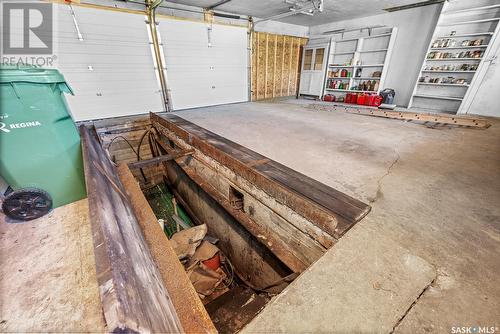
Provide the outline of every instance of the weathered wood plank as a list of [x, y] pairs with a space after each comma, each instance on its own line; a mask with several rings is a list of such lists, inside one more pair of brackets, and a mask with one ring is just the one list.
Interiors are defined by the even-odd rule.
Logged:
[[445, 124], [459, 126], [475, 127], [485, 129], [489, 128], [491, 125], [488, 120], [481, 117], [454, 115], [449, 115], [441, 113], [412, 112], [408, 111], [392, 111], [381, 109], [375, 107], [359, 106], [354, 105], [352, 106], [341, 104], [334, 104], [330, 105], [320, 104], [312, 104], [313, 108], [321, 110], [332, 111], [344, 111], [349, 113], [394, 119], [419, 121], [424, 122], [430, 122], [440, 124]]
[[117, 169], [119, 177], [124, 187], [126, 194], [129, 199], [137, 218], [152, 256], [159, 269], [164, 285], [172, 299], [172, 302], [176, 310], [183, 328], [188, 333], [216, 333], [216, 330], [212, 322], [179, 260], [168, 239], [157, 222], [154, 213], [145, 198], [137, 182], [125, 164], [120, 164]]
[[[278, 203], [273, 197], [258, 189], [255, 185], [239, 176], [234, 172], [218, 163], [214, 160], [206, 156], [198, 154], [194, 151], [193, 155], [197, 156], [193, 159], [176, 159], [177, 163], [182, 166], [187, 165], [191, 167], [222, 194], [228, 197], [228, 189], [231, 184], [238, 185], [238, 188], [249, 195], [245, 201], [246, 211], [250, 216], [257, 215], [257, 219], [264, 221], [272, 221], [274, 224], [268, 224], [271, 233], [275, 233], [283, 236], [286, 242], [295, 238], [293, 235], [299, 230], [305, 235], [301, 235], [302, 243], [299, 247], [294, 247], [290, 244], [292, 248], [291, 252], [300, 252], [309, 260], [305, 262], [313, 262], [318, 258], [317, 253], [310, 253], [308, 249], [315, 249], [323, 252], [334, 244], [336, 239], [303, 217], [297, 214], [291, 209]], [[165, 144], [169, 139], [163, 135], [159, 135], [158, 142], [167, 152], [173, 149]], [[247, 165], [250, 167], [265, 163], [270, 161], [270, 159], [264, 159]], [[290, 226], [284, 227], [280, 222], [284, 219]], [[273, 216], [273, 218], [266, 218], [260, 215], [263, 214]], [[252, 201], [251, 197], [258, 198], [258, 201]], [[181, 142], [176, 143], [182, 148]], [[251, 201], [255, 204], [250, 205]]]
[[[159, 116], [151, 114], [153, 124], [157, 123], [173, 132], [190, 145], [223, 165], [236, 172], [242, 177], [272, 196], [280, 203], [289, 207], [334, 237], [338, 237], [353, 224], [366, 215], [371, 208], [364, 203], [325, 185], [311, 179], [274, 162], [263, 163], [253, 168], [249, 166], [254, 162], [263, 161], [265, 157], [242, 146], [230, 141], [174, 115]], [[342, 231], [336, 230], [339, 220], [343, 220]]]
[[156, 165], [160, 164], [162, 162], [171, 160], [188, 155], [192, 154], [194, 152], [191, 150], [187, 151], [183, 151], [167, 155], [163, 155], [146, 160], [142, 160], [134, 162], [128, 163], [128, 167], [131, 169], [138, 168], [142, 168], [147, 166]]
[[125, 194], [125, 190], [116, 174], [116, 170], [99, 143], [95, 129], [91, 130], [82, 125], [80, 129], [89, 206], [89, 215], [93, 236], [97, 275], [104, 315], [109, 332], [134, 332], [147, 333], [158, 332], [178, 333], [184, 331], [167, 291], [162, 283], [161, 276], [152, 258], [139, 226], [138, 220]]

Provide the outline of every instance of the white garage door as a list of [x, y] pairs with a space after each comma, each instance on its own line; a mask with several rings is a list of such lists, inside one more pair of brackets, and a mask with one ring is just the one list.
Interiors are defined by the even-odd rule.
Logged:
[[248, 101], [248, 90], [247, 29], [243, 27], [226, 26], [214, 24], [209, 34], [208, 24], [188, 21], [168, 19], [160, 19], [159, 29], [162, 41], [167, 71], [167, 77], [173, 109], [176, 110], [213, 105]]
[[58, 67], [76, 94], [67, 98], [72, 114], [77, 121], [139, 114], [163, 110], [161, 92], [156, 77], [144, 15], [73, 6], [77, 24], [84, 40], [79, 39], [71, 13], [71, 6], [59, 5], [56, 37], [57, 45]]

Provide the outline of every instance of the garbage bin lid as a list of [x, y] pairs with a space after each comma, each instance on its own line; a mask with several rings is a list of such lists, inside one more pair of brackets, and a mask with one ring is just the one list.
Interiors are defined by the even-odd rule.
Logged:
[[54, 69], [49, 69], [25, 65], [16, 66], [10, 65], [0, 65], [0, 83], [28, 82], [31, 83], [42, 83], [46, 84], [57, 83], [66, 83], [64, 77], [58, 70]]

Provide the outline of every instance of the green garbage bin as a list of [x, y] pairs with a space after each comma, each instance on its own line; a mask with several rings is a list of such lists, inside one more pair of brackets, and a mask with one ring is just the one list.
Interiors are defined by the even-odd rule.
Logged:
[[2, 204], [2, 208], [5, 214], [15, 219], [28, 220], [39, 217], [56, 207], [84, 198], [86, 194], [79, 134], [68, 110], [63, 93], [72, 93], [63, 76], [56, 70], [24, 66], [20, 67], [0, 66], [0, 175], [14, 191], [6, 196]]

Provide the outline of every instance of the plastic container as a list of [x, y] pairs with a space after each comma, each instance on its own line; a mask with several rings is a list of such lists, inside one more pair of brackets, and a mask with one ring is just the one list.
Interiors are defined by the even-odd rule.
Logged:
[[357, 102], [355, 102], [359, 105], [364, 105], [366, 97], [365, 94], [359, 94], [357, 97]]
[[324, 94], [323, 101], [329, 102], [333, 102], [334, 100], [334, 96], [329, 94], [325, 95]]
[[7, 195], [3, 203], [2, 208], [5, 214], [15, 219], [28, 220], [36, 218], [46, 213], [53, 207], [57, 207], [84, 198], [86, 194], [79, 134], [67, 108], [64, 93], [73, 93], [64, 78], [57, 70], [28, 67], [8, 67], [2, 66], [0, 72], [0, 174], [14, 191]]
[[383, 98], [381, 96], [377, 95], [376, 97], [375, 95], [374, 101], [372, 105], [372, 106], [379, 107], [382, 103]]
[[368, 106], [373, 106], [375, 101], [375, 97], [378, 95], [371, 94], [370, 95], [366, 95], [365, 98], [364, 104]]

